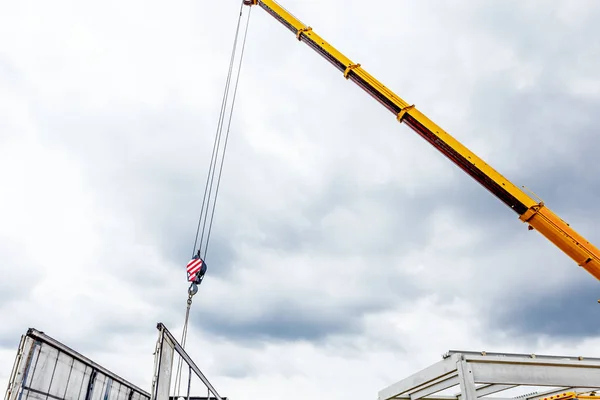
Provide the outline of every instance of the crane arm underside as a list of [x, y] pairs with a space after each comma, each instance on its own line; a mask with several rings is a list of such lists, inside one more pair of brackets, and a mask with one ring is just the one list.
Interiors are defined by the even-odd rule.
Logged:
[[543, 204], [536, 201], [504, 177], [428, 118], [416, 108], [403, 100], [363, 69], [360, 65], [353, 62], [328, 43], [310, 28], [302, 23], [274, 0], [244, 0], [247, 5], [258, 5], [279, 21], [302, 41], [322, 56], [344, 74], [346, 78], [354, 82], [395, 115], [399, 121], [403, 122], [417, 133], [519, 215], [520, 219], [539, 232], [600, 281], [600, 250], [586, 240]]

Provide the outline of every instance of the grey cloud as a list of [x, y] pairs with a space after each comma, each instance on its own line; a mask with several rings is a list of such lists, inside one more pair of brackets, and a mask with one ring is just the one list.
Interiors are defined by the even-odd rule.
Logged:
[[[27, 296], [26, 292], [18, 288], [16, 279], [14, 280], [10, 277], [4, 276], [0, 282], [0, 293], [1, 307], [8, 306], [10, 302], [15, 301]], [[13, 265], [18, 265], [15, 261]]]
[[28, 327], [21, 326], [20, 329], [17, 325], [13, 325], [8, 329], [3, 329], [0, 333], [0, 348], [7, 349], [15, 349], [15, 355], [19, 344], [21, 335], [25, 333]]
[[[365, 256], [366, 269], [371, 266], [367, 255], [377, 253], [402, 252], [422, 246], [429, 232], [427, 212], [442, 206], [449, 206], [457, 210], [464, 218], [466, 223], [475, 217], [478, 225], [487, 227], [481, 248], [472, 250], [469, 255], [482, 259], [486, 247], [497, 246], [508, 250], [511, 242], [510, 233], [525, 227], [510, 210], [500, 203], [469, 177], [458, 175], [455, 185], [442, 188], [436, 193], [429, 193], [408, 198], [400, 183], [386, 184], [363, 187], [360, 193], [356, 193], [349, 178], [344, 175], [328, 177], [330, 182], [325, 191], [315, 193], [308, 204], [299, 212], [312, 222], [308, 228], [296, 225], [283, 215], [270, 215], [254, 212], [254, 222], [267, 239], [252, 241], [262, 246], [294, 252], [315, 251], [349, 253]], [[337, 333], [346, 329], [349, 334], [357, 329], [354, 321], [336, 321], [336, 327], [332, 328], [328, 323], [317, 318], [310, 320], [300, 317], [291, 320], [274, 305], [265, 305], [265, 318], [253, 323], [211, 321], [209, 330], [233, 337], [249, 332], [250, 337], [264, 336], [290, 339], [306, 337], [315, 338]], [[341, 243], [330, 233], [317, 229], [318, 222], [337, 207], [352, 206], [356, 201], [369, 199], [373, 207], [386, 208], [389, 219], [385, 227], [379, 227], [377, 239], [351, 248], [345, 243]], [[217, 225], [216, 231], [221, 233], [213, 237], [211, 251], [215, 258], [209, 263], [211, 267], [209, 274], [219, 276], [222, 271], [232, 272], [233, 261], [242, 262], [235, 253], [237, 243], [229, 236], [225, 227], [221, 228]], [[533, 188], [543, 194], [543, 187], [551, 188], [558, 179], [552, 172], [562, 171], [563, 166], [556, 165], [545, 171], [536, 171], [537, 175], [525, 180], [537, 182]], [[381, 310], [390, 307], [393, 303], [379, 305]], [[548, 181], [538, 178], [541, 176], [553, 176]], [[365, 227], [369, 222], [369, 215], [364, 215]], [[190, 253], [185, 245], [180, 254]], [[447, 168], [457, 168], [448, 161]], [[556, 199], [552, 199], [551, 205], [557, 205]], [[372, 282], [378, 288], [381, 282]], [[520, 307], [528, 308], [525, 301]], [[570, 203], [569, 198], [565, 196], [564, 201]], [[294, 310], [294, 305], [290, 305], [288, 310]], [[355, 234], [360, 238], [360, 231]]]
[[[331, 316], [323, 318], [319, 310], [312, 310], [304, 312], [285, 307], [282, 311], [271, 311], [266, 315], [245, 323], [237, 323], [233, 321], [208, 319], [209, 331], [221, 333], [229, 332], [228, 338], [242, 341], [287, 339], [288, 340], [303, 340], [316, 341], [328, 335], [342, 332], [347, 333], [357, 333], [359, 330], [355, 320], [348, 320], [339, 316]], [[316, 316], [307, 315], [312, 313]]]
[[[36, 274], [32, 274], [30, 270], [35, 270], [38, 266], [19, 244], [19, 243], [8, 238], [0, 236], [0, 253], [2, 266], [0, 280], [0, 309], [7, 313], [13, 304], [19, 301], [26, 299], [30, 294], [27, 288], [33, 287], [38, 284], [44, 278]], [[27, 268], [20, 268], [21, 265], [29, 265], [31, 269]]]
[[[499, 130], [512, 137], [513, 146], [522, 150], [523, 155], [510, 166], [510, 179], [519, 184], [524, 184], [543, 199], [547, 206], [568, 222], [596, 246], [600, 241], [600, 232], [594, 228], [600, 221], [597, 217], [600, 212], [600, 186], [597, 179], [600, 169], [593, 161], [600, 143], [595, 134], [597, 122], [594, 121], [600, 98], [586, 99], [567, 93], [564, 83], [569, 81], [568, 76], [552, 84], [555, 72], [550, 64], [548, 72], [535, 86], [524, 92], [515, 93], [510, 85], [493, 84], [483, 85], [476, 91], [475, 111], [482, 128], [484, 118], [496, 124]], [[505, 298], [489, 319], [490, 329], [502, 329], [526, 337], [530, 335], [547, 335], [563, 338], [581, 338], [598, 335], [598, 329], [593, 320], [596, 314], [594, 292], [598, 290], [597, 282], [589, 273], [581, 279], [573, 272], [573, 277], [565, 281], [563, 286], [549, 293], [516, 293], [507, 288]], [[554, 245], [544, 239], [541, 247], [533, 248], [529, 251], [539, 255], [533, 262], [540, 264], [549, 263]], [[569, 268], [577, 267], [572, 260], [563, 254], [557, 261]], [[522, 254], [521, 259], [529, 258], [532, 254]], [[497, 220], [509, 219], [507, 214]], [[501, 239], [495, 246], [503, 247]], [[578, 69], [576, 64], [567, 67]], [[516, 225], [520, 221], [509, 221]]]
[[217, 366], [219, 375], [225, 376], [231, 378], [245, 378], [251, 376], [256, 375], [260, 373], [260, 368], [254, 365], [249, 361], [236, 358], [235, 361], [227, 362], [230, 360], [222, 360], [225, 361], [221, 363]]
[[11, 349], [15, 349], [15, 353], [16, 355], [16, 350], [18, 347], [20, 339], [20, 335], [16, 332], [10, 332], [10, 334], [6, 334], [0, 335], [0, 348]]
[[[354, 258], [360, 263], [360, 267], [351, 266], [345, 275], [336, 276], [338, 285], [343, 285], [346, 280], [353, 281], [353, 274], [357, 279], [361, 289], [355, 300], [329, 297], [324, 285], [323, 279], [336, 278], [327, 272], [321, 273], [319, 268], [328, 268], [326, 262], [305, 266], [306, 274], [313, 274], [314, 289], [310, 303], [305, 302], [306, 292], [288, 293], [281, 299], [267, 302], [260, 301], [261, 313], [255, 317], [246, 316], [243, 312], [221, 306], [214, 310], [203, 309], [197, 316], [198, 326], [214, 334], [240, 340], [247, 340], [265, 338], [284, 340], [306, 339], [316, 341], [336, 335], [355, 334], [361, 331], [361, 321], [366, 315], [393, 307], [397, 302], [419, 295], [420, 284], [396, 266], [393, 256], [409, 251], [410, 247], [422, 247], [428, 227], [428, 221], [422, 221], [412, 208], [404, 206], [396, 212], [391, 208], [386, 223], [374, 222], [374, 228], [369, 226], [368, 214], [362, 214], [365, 226], [375, 236], [362, 243], [349, 236], [350, 243], [335, 236], [335, 230], [318, 228], [321, 219], [337, 207], [354, 205], [357, 201], [367, 199], [376, 207], [387, 207], [393, 205], [402, 198], [395, 187], [374, 187], [371, 192], [355, 193], [351, 185], [331, 185], [329, 190], [315, 196], [304, 209], [310, 223], [308, 228], [301, 227], [281, 216], [281, 221], [275, 222], [265, 215], [255, 214], [257, 224], [267, 239], [250, 242], [262, 249], [299, 255], [305, 253], [342, 259]], [[434, 203], [432, 198], [414, 199], [416, 209], [417, 203], [427, 209], [427, 202]], [[269, 284], [279, 285], [278, 281], [269, 283], [257, 290], [271, 291]], [[217, 295], [236, 298], [238, 293], [221, 293]], [[253, 298], [241, 297], [235, 302], [252, 302]], [[245, 268], [261, 271], [261, 265], [249, 265]], [[248, 262], [236, 257], [235, 264], [239, 266]], [[356, 237], [365, 238], [361, 232], [356, 232]], [[347, 290], [354, 290], [351, 284]]]
[[[255, 41], [251, 41], [217, 210], [208, 261], [209, 269], [205, 285], [231, 283], [230, 291], [210, 292], [214, 298], [194, 304], [192, 322], [195, 328], [248, 346], [267, 341], [307, 340], [320, 345], [333, 337], [348, 341], [364, 332], [364, 318], [434, 294], [443, 299], [461, 298], [481, 310], [495, 309], [496, 314], [478, 314], [488, 328], [512, 331], [518, 340], [529, 335], [549, 334], [561, 339], [598, 335], [591, 318], [577, 324], [576, 315], [598, 316], [589, 304], [596, 282], [567, 276], [562, 294], [511, 293], [511, 279], [535, 274], [518, 268], [543, 269], [536, 264], [571, 265], [567, 257], [557, 260], [549, 242], [533, 240], [515, 214], [410, 131], [317, 56], [295, 42], [294, 36], [264, 16], [251, 27]], [[519, 3], [479, 7], [474, 13], [446, 14], [444, 19], [466, 28], [479, 20], [478, 34], [495, 35], [498, 43], [513, 48], [522, 62], [543, 65], [537, 84], [516, 94], [513, 71], [473, 78], [454, 90], [439, 80], [440, 65], [446, 75], [462, 70], [452, 46], [432, 52], [418, 32], [370, 43], [342, 28], [335, 34], [348, 41], [338, 47], [354, 58], [376, 46], [381, 57], [356, 58], [401, 95], [412, 92], [426, 114], [435, 114], [438, 106], [455, 101], [453, 94], [472, 99], [466, 120], [435, 119], [443, 127], [455, 125], [452, 134], [469, 146], [480, 139], [503, 144], [508, 151], [494, 152], [489, 162], [516, 183], [525, 184], [543, 197], [557, 213], [597, 225], [598, 172], [594, 162], [597, 100], [565, 94], [570, 71], [577, 71], [575, 41], [594, 34], [586, 28], [567, 36], [536, 19], [534, 23], [522, 17]], [[111, 216], [134, 230], [135, 243], [151, 246], [181, 269], [172, 273], [181, 275], [191, 253], [218, 105], [205, 108], [177, 101], [177, 94], [157, 105], [121, 102], [116, 91], [113, 105], [95, 108], [71, 96], [58, 106], [31, 100], [42, 141], [69, 148], [69, 154], [81, 161], [101, 209], [111, 210]], [[180, 324], [184, 309], [185, 287], [176, 299], [157, 271], [147, 270], [143, 279], [116, 269], [110, 273], [130, 281], [156, 312], [136, 319], [101, 313], [89, 336], [65, 336], [68, 342], [82, 351], [109, 349], [110, 342], [98, 343], [98, 337], [141, 335], [154, 330], [155, 318], [171, 325]], [[304, 273], [314, 275], [310, 289], [291, 288], [268, 277], [267, 255], [246, 260], [245, 247], [281, 255], [282, 262], [309, 253], [315, 260]], [[470, 226], [483, 232], [475, 247], [444, 248], [428, 255], [435, 213], [443, 208], [458, 214], [457, 234]], [[248, 288], [240, 277], [241, 269], [264, 275], [265, 285]], [[357, 232], [345, 232], [349, 223], [342, 219], [330, 225], [324, 224], [341, 209], [348, 209]], [[152, 86], [170, 79], [171, 66], [142, 84]], [[232, 306], [255, 301], [261, 312], [248, 315]], [[332, 279], [337, 286], [355, 294], [336, 298], [327, 291]], [[356, 263], [343, 275], [327, 261], [342, 263], [351, 257]], [[551, 143], [559, 137], [576, 140], [567, 153]], [[421, 261], [431, 270], [414, 276], [404, 269]], [[261, 299], [259, 294], [280, 283], [281, 297]], [[122, 238], [108, 228], [103, 236], [114, 235], [103, 248], [111, 251]], [[279, 152], [295, 147], [304, 157], [288, 158]], [[522, 33], [535, 23], [541, 32]], [[464, 275], [444, 281], [458, 269]], [[547, 54], [564, 58], [547, 62]], [[358, 11], [337, 10], [340, 21], [345, 13]], [[584, 64], [595, 65], [593, 58], [584, 58]], [[449, 42], [459, 41], [454, 35], [447, 35]], [[401, 43], [407, 49], [395, 54]], [[275, 49], [279, 58], [270, 61]], [[314, 18], [300, 15], [307, 23]], [[496, 285], [489, 276], [500, 279]]]
[[[287, 296], [285, 302], [260, 303], [263, 314], [248, 321], [242, 313], [232, 310], [226, 312], [222, 309], [211, 311], [203, 310], [202, 315], [198, 315], [199, 326], [218, 335], [223, 335], [229, 338], [246, 338], [265, 337], [283, 340], [294, 340], [306, 338], [317, 340], [340, 334], [352, 335], [360, 332], [360, 322], [365, 315], [393, 308], [400, 301], [410, 301], [423, 295], [423, 283], [405, 273], [392, 256], [399, 256], [425, 247], [429, 235], [432, 222], [424, 212], [446, 204], [461, 204], [457, 209], [467, 222], [474, 213], [474, 207], [486, 193], [481, 194], [482, 189], [473, 184], [471, 191], [456, 191], [453, 197], [441, 200], [438, 195], [422, 196], [408, 200], [402, 189], [394, 185], [375, 186], [370, 193], [367, 189], [355, 194], [350, 186], [334, 185], [305, 208], [310, 220], [315, 222], [311, 229], [305, 230], [283, 219], [280, 225], [262, 224], [260, 216], [257, 221], [269, 239], [256, 243], [267, 248], [284, 249], [292, 254], [305, 252], [331, 256], [354, 257], [362, 261], [362, 268], [351, 272], [360, 274], [361, 280], [360, 285], [364, 287], [363, 303], [355, 304], [323, 297], [321, 309], [314, 309], [305, 304], [301, 293], [297, 297]], [[388, 221], [383, 225], [377, 224], [374, 231], [375, 238], [357, 246], [340, 240], [329, 230], [317, 230], [318, 221], [338, 206], [349, 205], [368, 198], [374, 207], [380, 207], [389, 211]], [[482, 242], [482, 246], [503, 245], [509, 239], [499, 240], [507, 234], [500, 229], [520, 222], [489, 212], [491, 206], [484, 203], [479, 211], [489, 219], [490, 233]], [[466, 255], [485, 260], [484, 249], [470, 249]], [[315, 286], [319, 287], [320, 274], [315, 270]], [[443, 291], [450, 294], [456, 289], [449, 287]], [[365, 224], [369, 224], [368, 213], [365, 217]], [[456, 250], [447, 256], [459, 254]], [[307, 272], [315, 269], [307, 266]], [[505, 210], [506, 215], [510, 215], [510, 210]], [[250, 298], [238, 301], [252, 301]], [[470, 196], [472, 191], [478, 194]]]
[[[304, 251], [326, 254], [355, 254], [364, 260], [366, 270], [381, 259], [371, 257], [376, 254], [398, 254], [423, 247], [430, 233], [429, 212], [442, 207], [449, 207], [460, 213], [466, 224], [473, 223], [485, 229], [485, 237], [481, 238], [480, 247], [468, 250], [466, 255], [480, 261], [487, 268], [501, 268], [485, 254], [493, 246], [512, 252], [513, 232], [525, 232], [525, 227], [512, 212], [448, 161], [444, 160], [447, 169], [454, 169], [454, 182], [435, 186], [423, 194], [408, 196], [401, 183], [361, 186], [361, 193], [356, 193], [351, 171], [334, 174], [323, 170], [324, 189], [309, 195], [310, 199], [289, 216], [278, 213], [270, 215], [268, 207], [252, 210], [255, 224], [265, 239], [246, 238], [250, 243], [293, 253]], [[595, 103], [577, 104], [578, 98], [564, 96], [560, 85], [552, 89], [536, 86], [527, 93], [515, 94], [511, 75], [499, 75], [488, 84], [481, 84], [473, 90], [472, 119], [463, 123], [469, 130], [483, 134], [506, 135], [517, 145], [526, 146], [532, 154], [540, 150], [540, 140], [548, 140], [549, 132], [556, 132], [565, 115], [556, 113], [543, 120], [531, 112], [548, 106], [548, 95], [570, 100], [574, 108], [592, 110]], [[308, 89], [300, 92], [296, 106], [272, 112], [280, 117], [270, 122], [284, 137], [290, 135], [291, 122], [282, 119], [301, 109], [300, 105], [310, 101], [323, 106], [338, 124], [323, 125], [319, 114], [303, 121], [304, 132], [318, 143], [337, 146], [337, 157], [344, 150], [349, 156], [361, 153], [357, 145], [369, 142], [368, 136], [385, 138], [388, 134], [390, 143], [416, 144], [422, 147], [414, 150], [425, 152], [426, 142], [404, 141], [404, 135], [414, 135], [407, 128], [394, 126], [392, 133], [385, 129], [389, 124], [376, 118], [347, 121], [333, 102], [342, 93], [352, 95], [357, 105], [352, 108], [359, 115], [362, 111], [364, 94], [343, 86], [347, 82], [321, 84], [317, 77], [309, 76]], [[297, 310], [303, 300], [291, 300], [282, 312], [279, 304], [264, 304], [265, 316], [251, 322], [237, 321], [238, 315], [230, 315], [231, 321], [208, 318], [207, 330], [230, 337], [248, 336], [287, 339], [309, 338], [316, 339], [343, 332], [356, 333], [360, 326], [354, 316], [337, 320], [332, 326], [326, 319], [304, 317]], [[522, 182], [543, 196], [552, 208], [558, 210], [572, 207], [573, 201], [565, 187], [556, 190], [559, 179], [574, 185], [571, 173], [567, 172], [570, 161], [545, 165], [538, 163], [548, 155], [538, 153], [528, 161], [525, 157], [515, 161], [515, 167], [509, 166], [510, 178], [516, 182]], [[356, 212], [355, 205], [359, 201], [369, 201], [373, 208], [385, 209], [388, 220], [377, 229], [376, 239], [348, 243], [340, 240], [330, 231], [319, 228], [319, 222], [342, 206]], [[223, 257], [212, 262], [209, 274], [217, 274], [224, 270], [234, 273], [230, 264], [244, 262], [234, 252], [238, 243], [226, 233], [230, 225], [218, 225], [221, 233], [211, 244], [224, 250], [214, 250], [215, 257]], [[381, 287], [388, 275], [383, 271], [381, 280], [370, 282], [374, 289]], [[519, 305], [524, 310], [540, 313], [525, 300]], [[306, 52], [315, 68], [324, 61]], [[295, 223], [293, 217], [299, 214], [309, 222], [305, 225]], [[595, 148], [582, 142], [575, 154]], [[368, 214], [360, 214], [366, 229], [371, 220]], [[374, 310], [384, 310], [394, 304], [382, 302]], [[564, 128], [586, 120], [562, 122]], [[522, 36], [513, 36], [509, 44], [513, 47]], [[275, 192], [290, 199], [290, 194], [281, 189]], [[410, 287], [418, 287], [417, 283], [406, 279], [405, 284]], [[233, 194], [233, 181], [229, 192], [222, 192], [221, 197]], [[217, 221], [221, 213], [231, 209], [221, 208], [217, 211]], [[585, 131], [591, 126], [581, 125], [579, 132]], [[545, 76], [540, 81], [552, 80], [555, 76]], [[495, 126], [493, 132], [484, 130], [491, 125]], [[514, 264], [523, 259], [515, 254]], [[394, 118], [381, 112], [381, 118]], [[377, 136], [372, 132], [377, 129], [383, 132]], [[457, 138], [463, 137], [462, 132], [455, 132]], [[501, 174], [503, 162], [497, 162]], [[166, 233], [172, 230], [161, 224]], [[541, 38], [533, 37], [534, 45]], [[356, 163], [364, 162], [357, 156]], [[361, 232], [356, 232], [356, 237], [361, 238]], [[487, 302], [478, 296], [477, 301]], [[283, 83], [288, 78], [279, 77]], [[260, 166], [255, 173], [262, 173]], [[278, 106], [269, 102], [266, 106]], [[469, 132], [465, 132], [465, 143]]]
[[499, 312], [491, 321], [490, 328], [504, 330], [514, 335], [534, 336], [539, 335], [554, 337], [561, 339], [574, 339], [578, 340], [598, 336], [600, 332], [600, 308], [597, 301], [600, 297], [599, 285], [594, 280], [583, 277], [586, 279], [579, 279], [574, 283], [567, 283], [557, 290], [541, 294], [537, 293], [533, 294], [526, 292], [509, 294]]
[[[267, 305], [259, 315], [253, 316], [245, 316], [232, 310], [228, 312], [224, 310], [207, 310], [203, 309], [195, 316], [197, 323], [203, 329], [216, 335], [243, 342], [250, 342], [266, 340], [273, 341], [289, 341], [304, 340], [316, 342], [337, 334], [359, 334], [362, 328], [361, 322], [363, 317], [370, 312], [381, 309], [383, 305], [376, 301], [364, 299], [344, 304], [335, 305], [335, 299], [317, 291], [319, 279], [315, 279], [315, 297], [321, 299], [317, 302], [304, 303], [301, 297], [294, 301], [279, 301], [274, 304]], [[269, 286], [262, 289], [269, 290]]]
[[[505, 83], [506, 77], [499, 76], [499, 82], [491, 81], [481, 84], [473, 93], [473, 126], [483, 135], [489, 135], [490, 126], [496, 134], [509, 138], [512, 147], [524, 149], [518, 158], [507, 149], [506, 159], [513, 161], [508, 165], [511, 175], [520, 180], [530, 179], [536, 168], [544, 168], [548, 164], [564, 163], [566, 167], [565, 171], [570, 174], [579, 173], [593, 174], [594, 166], [587, 162], [592, 154], [595, 137], [596, 126], [594, 118], [600, 98], [583, 98], [570, 93], [567, 88], [561, 87], [558, 83], [552, 84], [550, 76], [541, 83], [535, 83], [532, 87], [515, 92], [514, 83], [510, 84], [510, 79]], [[571, 80], [566, 77], [562, 82]]]
[[[530, 5], [522, 8], [517, 1], [497, 2], [494, 7], [477, 6], [471, 10], [476, 10], [469, 21], [476, 27], [505, 43], [510, 43], [511, 47], [517, 51], [520, 58], [540, 62], [555, 70], [560, 67], [573, 61], [565, 57], [566, 53], [576, 54], [580, 57], [587, 54], [592, 49], [587, 46], [592, 36], [599, 28], [592, 22], [600, 13], [600, 8], [595, 1], [584, 1], [572, 4], [538, 1], [536, 6]], [[578, 47], [578, 43], [586, 45]], [[552, 57], [552, 63], [548, 62]]]
[[[211, 311], [203, 309], [198, 318], [199, 326], [215, 334], [237, 339], [269, 338], [284, 340], [312, 339], [317, 340], [339, 334], [355, 334], [361, 330], [360, 322], [365, 315], [393, 307], [399, 301], [419, 295], [420, 284], [395, 265], [393, 256], [409, 252], [413, 248], [423, 248], [431, 222], [419, 214], [419, 209], [428, 210], [436, 208], [437, 196], [423, 196], [407, 200], [401, 187], [394, 185], [374, 185], [359, 192], [345, 179], [334, 179], [325, 191], [315, 195], [303, 210], [307, 220], [311, 221], [308, 229], [294, 224], [281, 215], [279, 221], [274, 221], [266, 215], [255, 214], [256, 222], [266, 239], [253, 241], [255, 245], [292, 254], [305, 253], [344, 258], [351, 257], [361, 261], [361, 268], [348, 270], [348, 274], [358, 274], [359, 283], [367, 295], [360, 295], [363, 300], [356, 303], [328, 297], [324, 289], [320, 290], [322, 276], [317, 267], [306, 266], [306, 273], [314, 273], [315, 296], [322, 298], [319, 309], [313, 303], [305, 304], [302, 292], [295, 297], [286, 295], [286, 300], [261, 303], [262, 314], [249, 320], [241, 311], [219, 309]], [[360, 201], [368, 201], [372, 207], [381, 207], [388, 211], [383, 222], [375, 221], [371, 227], [368, 213], [361, 213], [365, 230], [372, 232], [373, 237], [367, 237], [359, 231], [354, 233], [362, 242], [346, 236], [350, 243], [337, 237], [331, 228], [319, 229], [319, 222], [338, 207], [351, 207]], [[236, 293], [224, 293], [219, 295], [236, 297]], [[248, 266], [260, 272], [262, 266]], [[245, 261], [238, 258], [235, 262], [239, 265]], [[253, 301], [249, 297], [237, 301]], [[338, 281], [343, 282], [346, 277], [340, 276]], [[269, 285], [260, 289], [270, 291]]]
[[[425, 196], [407, 197], [405, 191], [398, 184], [364, 185], [357, 191], [356, 184], [344, 174], [328, 177], [325, 190], [314, 194], [314, 196], [301, 212], [310, 223], [307, 228], [287, 223], [286, 219], [267, 221], [264, 229], [269, 232], [268, 237], [262, 244], [274, 248], [281, 248], [291, 251], [305, 251], [338, 252], [342, 254], [361, 255], [365, 257], [381, 253], [387, 254], [390, 250], [400, 250], [425, 241], [427, 225], [420, 220], [417, 213], [418, 208], [431, 209], [435, 200]], [[329, 229], [320, 227], [320, 223], [328, 216], [340, 208], [350, 210], [358, 220], [358, 229], [350, 235], [359, 239], [341, 243]], [[386, 209], [384, 221], [374, 220], [368, 211], [358, 207], [361, 202], [366, 203], [373, 208]], [[375, 226], [377, 237], [367, 237], [363, 231], [372, 232]]]
[[[565, 278], [564, 284], [550, 292], [540, 294], [539, 290], [530, 291], [520, 282], [518, 290], [507, 281], [501, 281], [506, 287], [499, 296], [482, 293], [476, 299], [482, 304], [487, 304], [485, 318], [491, 329], [502, 329], [524, 335], [546, 334], [561, 337], [582, 337], [598, 334], [593, 316], [597, 314], [594, 293], [598, 293], [599, 286], [595, 278], [586, 272], [582, 274], [574, 262], [536, 231], [526, 232], [526, 225], [517, 219], [517, 215], [476, 185], [465, 185], [464, 189], [458, 190], [444, 200], [458, 208], [465, 221], [476, 220], [478, 226], [485, 229], [485, 234], [478, 248], [471, 249], [471, 254], [488, 274], [488, 285], [498, 285], [494, 282], [495, 268], [514, 270], [516, 265], [523, 265], [523, 277], [527, 276], [533, 286], [544, 280], [544, 273], [551, 273], [557, 267], [557, 273], [564, 274]], [[528, 180], [536, 191], [542, 195], [548, 206], [566, 220], [580, 233], [597, 246], [600, 244], [600, 231], [594, 228], [600, 223], [600, 202], [584, 200], [600, 197], [600, 191], [596, 182], [591, 182], [585, 177], [574, 178], [569, 171], [569, 164], [559, 163], [545, 168], [540, 167]], [[520, 281], [524, 280], [515, 270], [514, 277]], [[530, 247], [522, 247], [520, 243], [531, 243]], [[553, 266], [544, 272], [544, 265]], [[586, 192], [584, 197], [580, 196], [584, 187]], [[580, 318], [581, 323], [573, 323]], [[562, 321], [572, 322], [566, 325]]]
[[[128, 325], [121, 322], [111, 322], [108, 318], [106, 322], [94, 327], [94, 329], [84, 334], [75, 335], [71, 335], [60, 332], [55, 333], [48, 331], [47, 334], [83, 354], [90, 353], [111, 353], [115, 348], [115, 343], [120, 341], [128, 343], [132, 346], [136, 346], [141, 343], [145, 343], [149, 353], [151, 353], [157, 336], [155, 328], [156, 324], [148, 320], [133, 320]], [[127, 372], [116, 370], [117, 373]]]

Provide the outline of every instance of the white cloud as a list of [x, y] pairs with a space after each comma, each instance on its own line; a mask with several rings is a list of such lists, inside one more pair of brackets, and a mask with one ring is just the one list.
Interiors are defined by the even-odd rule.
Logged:
[[[333, 399], [375, 396], [379, 389], [435, 361], [448, 349], [533, 352], [595, 355], [597, 330], [588, 338], [532, 334], [511, 324], [490, 327], [497, 313], [537, 309], [536, 299], [576, 285], [588, 287], [593, 279], [535, 232], [528, 232], [513, 214], [410, 130], [262, 11], [254, 8], [209, 255], [209, 272], [193, 307], [189, 350], [221, 392], [233, 399], [327, 396]], [[191, 250], [239, 3], [104, 2], [100, 7], [60, 0], [51, 3], [7, 3], [0, 6], [0, 293], [0, 387], [5, 387], [20, 334], [29, 326], [41, 329], [149, 391], [156, 322], [162, 321], [177, 334], [183, 319], [187, 286], [183, 266]], [[576, 6], [557, 3], [538, 15], [539, 8], [514, 3], [475, 7], [465, 1], [404, 3], [383, 0], [367, 7], [363, 1], [287, 1], [285, 7], [510, 178], [528, 179], [527, 185], [561, 207], [560, 213], [594, 241], [598, 238], [595, 201], [597, 167], [585, 155], [598, 147], [594, 139], [598, 56], [593, 46], [578, 46], [577, 38], [589, 42], [599, 8], [592, 2]], [[569, 304], [552, 315], [553, 322], [571, 316], [577, 308]], [[574, 193], [552, 189], [559, 180]], [[561, 103], [567, 94], [577, 109]]]

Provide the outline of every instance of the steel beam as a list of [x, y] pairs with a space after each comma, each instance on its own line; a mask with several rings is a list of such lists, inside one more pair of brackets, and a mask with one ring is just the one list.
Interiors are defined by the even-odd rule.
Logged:
[[416, 400], [427, 397], [431, 395], [460, 384], [460, 379], [458, 373], [447, 375], [441, 379], [434, 382], [414, 392], [409, 392], [409, 396], [411, 400]]
[[465, 400], [477, 400], [476, 384], [471, 363], [467, 363], [464, 359], [464, 357], [460, 357], [460, 359], [457, 363], [457, 369], [459, 373], [459, 377], [461, 393], [461, 397]]
[[182, 358], [195, 373], [206, 386], [209, 390], [215, 397], [218, 400], [223, 400], [213, 386], [194, 362], [191, 358], [179, 344], [174, 336], [170, 332], [162, 323], [158, 323], [157, 328], [173, 345], [174, 349]]
[[[505, 385], [491, 384], [486, 385], [477, 386], [476, 391], [478, 398], [483, 397], [516, 387], [517, 385]], [[459, 399], [461, 398], [462, 394], [458, 394], [457, 397]]]
[[[575, 389], [580, 393], [600, 388], [600, 358], [572, 357], [528, 354], [451, 351], [444, 355], [442, 360], [380, 391], [378, 400], [400, 399], [415, 400], [421, 399], [430, 400], [476, 400], [520, 385], [560, 387], [543, 394], [536, 394], [522, 397], [523, 400], [539, 400], [557, 393]], [[460, 393], [455, 396], [442, 396], [435, 394], [455, 386], [460, 387]]]
[[431, 383], [444, 378], [451, 379], [455, 376], [459, 376], [456, 368], [457, 356], [452, 356], [452, 357], [444, 359], [414, 374], [409, 377], [390, 386], [379, 392], [379, 400], [384, 400], [389, 399], [409, 393], [413, 393], [427, 388]]
[[155, 368], [156, 368], [153, 382], [152, 395], [151, 400], [168, 400], [170, 393], [172, 375], [172, 371], [174, 355], [174, 343], [161, 331], [159, 338], [157, 347]]
[[534, 386], [578, 386], [595, 387], [600, 388], [600, 368], [593, 369], [584, 367], [579, 367], [560, 365], [515, 364], [497, 363], [468, 363], [473, 365], [473, 374], [475, 381], [479, 383], [523, 385]]

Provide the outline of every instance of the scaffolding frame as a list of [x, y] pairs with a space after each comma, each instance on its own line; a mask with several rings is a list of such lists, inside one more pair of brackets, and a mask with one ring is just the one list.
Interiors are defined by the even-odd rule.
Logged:
[[[595, 397], [595, 391], [600, 389], [600, 358], [594, 358], [506, 353], [493, 353], [466, 351], [450, 351], [443, 356], [442, 360], [416, 373], [381, 390], [377, 399], [382, 400], [400, 399], [405, 400], [476, 400], [482, 398], [497, 400], [508, 400], [510, 397], [487, 397], [507, 390], [523, 386], [544, 387], [552, 388], [547, 391], [518, 396], [519, 400], [552, 400]], [[442, 395], [438, 393], [456, 387], [459, 392], [455, 395]]]

